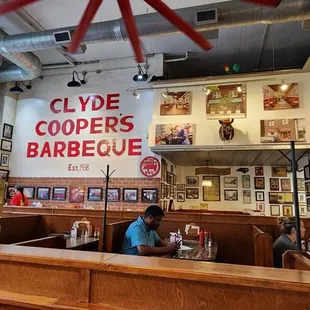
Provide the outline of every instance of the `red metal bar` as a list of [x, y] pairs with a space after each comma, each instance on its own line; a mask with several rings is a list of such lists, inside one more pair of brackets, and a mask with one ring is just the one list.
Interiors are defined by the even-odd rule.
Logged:
[[144, 55], [142, 50], [138, 32], [134, 18], [130, 4], [129, 0], [117, 0], [118, 2], [119, 7], [121, 11], [124, 21], [128, 35], [130, 41], [134, 51], [136, 58], [136, 62], [140, 63], [144, 62]]
[[38, 1], [40, 0], [13, 0], [8, 2], [7, 2], [0, 5], [0, 15], [2, 15], [16, 10], [22, 7], [30, 4], [34, 2]]
[[90, 0], [85, 11], [81, 20], [73, 35], [72, 40], [68, 48], [68, 51], [72, 53], [76, 51], [82, 40], [90, 25], [92, 20], [100, 6], [103, 0]]
[[201, 34], [197, 32], [185, 21], [164, 3], [160, 0], [143, 0], [147, 3], [157, 11], [179, 30], [185, 34], [204, 50], [209, 50], [213, 48], [212, 44], [205, 39]]
[[253, 3], [260, 5], [267, 6], [276, 7], [280, 4], [282, 0], [243, 0], [245, 1]]

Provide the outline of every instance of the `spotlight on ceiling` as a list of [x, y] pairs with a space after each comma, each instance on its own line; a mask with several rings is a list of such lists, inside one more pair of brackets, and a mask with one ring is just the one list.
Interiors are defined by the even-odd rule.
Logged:
[[240, 94], [242, 92], [242, 88], [243, 87], [239, 86], [238, 85], [237, 90]]
[[21, 84], [25, 86], [27, 90], [33, 89], [32, 88], [31, 81], [29, 81], [29, 84], [25, 84], [24, 82], [20, 82], [23, 83]]
[[18, 86], [17, 82], [15, 82], [15, 86], [9, 89], [11, 90], [8, 90], [12, 93], [16, 94], [20, 94], [24, 92], [23, 89]]
[[133, 95], [134, 97], [135, 95], [136, 99], [139, 99], [140, 97], [140, 93], [136, 90], [134, 90]]
[[167, 88], [166, 91], [161, 95], [165, 98], [167, 98], [169, 94], [169, 90]]
[[202, 91], [203, 91], [207, 94], [205, 95], [209, 95], [211, 92], [211, 91], [206, 84], [202, 89]]
[[281, 83], [281, 90], [284, 91], [288, 89], [288, 85], [286, 84], [284, 80], [282, 80]]
[[[67, 86], [70, 87], [80, 87], [82, 83], [83, 86], [84, 84], [85, 86], [86, 82], [84, 78], [85, 78], [86, 72], [81, 73], [83, 74], [83, 79], [80, 79], [78, 74], [77, 71], [73, 71], [72, 76], [72, 80], [69, 82], [68, 82]], [[76, 76], [79, 81], [76, 81], [75, 78], [75, 74]]]
[[133, 81], [138, 82], [143, 82], [147, 81], [148, 77], [147, 72], [144, 72], [141, 66], [138, 63], [138, 74], [133, 77]]

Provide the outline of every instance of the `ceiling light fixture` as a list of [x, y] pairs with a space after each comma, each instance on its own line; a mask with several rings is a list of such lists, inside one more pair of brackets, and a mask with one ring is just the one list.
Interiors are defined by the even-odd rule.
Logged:
[[238, 85], [237, 90], [240, 94], [242, 92], [242, 88], [243, 87], [239, 86]]
[[288, 85], [286, 84], [284, 80], [282, 80], [281, 83], [281, 90], [284, 91], [288, 89]]
[[23, 82], [21, 82], [23, 86], [24, 85], [25, 86], [27, 90], [33, 89], [32, 88], [31, 82], [30, 80], [28, 85], [23, 83]]
[[167, 88], [166, 91], [161, 95], [165, 98], [167, 98], [169, 94], [169, 90]]
[[145, 73], [142, 68], [138, 63], [138, 74], [133, 77], [133, 80], [136, 82], [143, 82], [147, 81], [148, 78], [147, 71]]
[[[72, 80], [69, 82], [68, 82], [67, 86], [70, 87], [80, 87], [82, 83], [83, 86], [84, 84], [85, 86], [86, 82], [84, 78], [85, 78], [86, 72], [82, 72], [83, 76], [83, 79], [82, 80], [80, 79], [77, 71], [73, 71], [72, 76]], [[75, 74], [77, 78], [80, 82], [76, 81], [75, 78]]]
[[136, 90], [134, 90], [133, 95], [134, 96], [135, 96], [137, 100], [140, 98], [140, 93]]
[[211, 92], [211, 91], [206, 84], [202, 89], [202, 91], [203, 91], [207, 94], [205, 95], [209, 95]]
[[20, 94], [24, 92], [24, 91], [23, 89], [19, 87], [17, 82], [15, 82], [15, 86], [9, 89], [11, 90], [8, 90], [12, 93], [16, 94]]

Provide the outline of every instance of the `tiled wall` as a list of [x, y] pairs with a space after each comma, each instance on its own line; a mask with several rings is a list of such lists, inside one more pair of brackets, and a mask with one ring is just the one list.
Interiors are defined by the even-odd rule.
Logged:
[[[103, 178], [18, 178], [13, 177], [9, 179], [9, 186], [13, 186], [17, 184], [20, 184], [25, 187], [31, 186], [36, 187], [51, 187], [51, 199], [52, 197], [52, 187], [67, 187], [67, 201], [43, 200], [39, 201], [45, 206], [57, 206], [61, 207], [69, 204], [69, 187], [75, 185], [85, 185], [85, 196], [84, 203], [74, 205], [80, 205], [81, 207], [86, 204], [95, 208], [103, 208], [103, 201], [99, 202], [87, 201], [87, 187], [105, 187], [105, 182]], [[108, 202], [108, 208], [115, 210], [141, 210], [146, 208], [149, 204], [141, 202], [141, 188], [160, 188], [160, 178], [110, 178], [109, 188], [121, 188], [121, 200], [122, 198], [122, 192], [123, 188], [138, 188], [139, 198], [138, 203], [112, 202]], [[35, 199], [29, 202], [38, 201]], [[159, 198], [161, 194], [158, 192]]]

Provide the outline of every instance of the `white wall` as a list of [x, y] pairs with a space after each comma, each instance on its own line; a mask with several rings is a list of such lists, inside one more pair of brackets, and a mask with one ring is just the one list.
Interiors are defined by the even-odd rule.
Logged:
[[[133, 59], [127, 58], [63, 70], [44, 71], [44, 79], [34, 81], [32, 90], [26, 92], [19, 97], [16, 114], [11, 162], [11, 177], [102, 177], [101, 169], [105, 169], [106, 165], [110, 164], [111, 168], [116, 170], [114, 177], [141, 177], [139, 166], [140, 161], [145, 157], [153, 154], [147, 146], [147, 130], [152, 118], [153, 92], [142, 92], [139, 101], [132, 95], [132, 91], [125, 91], [130, 87], [138, 86], [132, 79], [134, 75], [138, 73], [137, 66]], [[118, 145], [124, 138], [127, 142], [132, 138], [142, 139], [142, 154], [138, 156], [130, 156], [126, 155], [116, 156], [111, 151], [110, 156], [102, 157], [98, 155], [86, 157], [81, 156], [72, 158], [66, 157], [42, 157], [27, 158], [27, 148], [29, 142], [36, 142], [40, 145], [39, 150], [41, 151], [45, 142], [49, 142], [53, 146], [54, 141], [64, 141], [67, 145], [69, 141], [76, 141], [95, 140], [97, 144], [102, 139], [112, 140], [116, 138]], [[91, 119], [90, 118], [113, 116], [120, 118], [126, 115], [133, 115], [134, 129], [129, 133], [117, 132], [90, 134], [89, 129], [77, 134], [66, 136], [61, 133], [54, 136], [39, 136], [35, 130], [36, 124], [40, 121], [50, 122], [56, 120], [63, 122], [68, 118], [75, 122], [79, 118]], [[100, 111], [93, 111], [88, 107], [85, 112], [81, 111], [79, 96], [85, 97], [95, 95], [99, 95], [105, 98], [108, 94], [119, 93], [119, 110], [105, 110], [106, 104]], [[50, 102], [56, 98], [68, 98], [69, 107], [77, 110], [73, 113], [53, 113], [50, 108]], [[74, 69], [88, 72], [86, 78], [87, 84], [79, 88], [69, 88], [65, 85], [72, 79], [72, 73]], [[149, 75], [162, 75], [162, 68], [163, 62], [162, 55], [157, 55], [149, 60]], [[70, 164], [78, 167], [82, 164], [89, 165], [89, 171], [67, 171]], [[103, 70], [101, 74], [94, 73], [98, 69]], [[62, 103], [57, 103], [56, 108], [62, 107]], [[141, 86], [148, 87], [147, 83]]]

